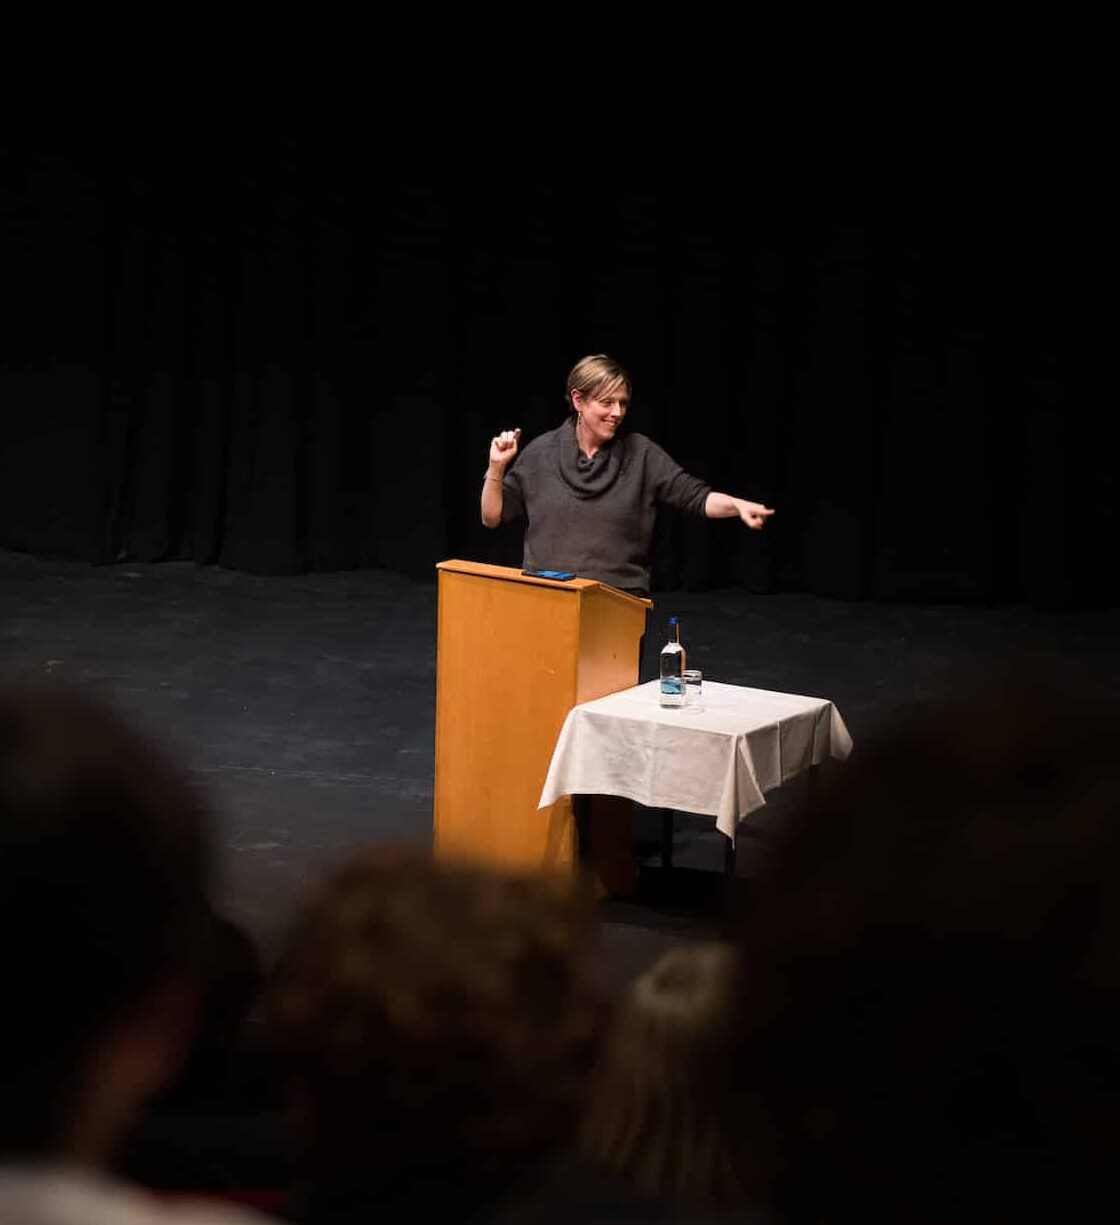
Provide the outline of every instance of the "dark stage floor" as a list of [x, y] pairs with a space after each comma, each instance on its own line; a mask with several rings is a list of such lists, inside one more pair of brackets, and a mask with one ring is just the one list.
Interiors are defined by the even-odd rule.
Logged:
[[[298, 890], [324, 866], [359, 844], [380, 840], [431, 841], [437, 590], [380, 570], [266, 578], [181, 563], [97, 567], [0, 552], [0, 650], [4, 677], [64, 677], [99, 687], [166, 737], [210, 787], [224, 820], [223, 903], [269, 949]], [[896, 701], [937, 685], [950, 670], [1021, 649], [1092, 658], [1099, 670], [1115, 676], [1120, 653], [1115, 610], [1048, 613], [1016, 605], [993, 608], [849, 603], [800, 594], [757, 596], [737, 589], [702, 593], [660, 592], [643, 660], [643, 679], [652, 675], [665, 617], [680, 614], [691, 661], [714, 680], [831, 698], [855, 740]], [[605, 969], [613, 982], [622, 982], [668, 943], [716, 932], [723, 842], [708, 818], [680, 817], [676, 824], [675, 867], [669, 881], [656, 870], [656, 829], [639, 820], [638, 843], [650, 853], [637, 899], [603, 901]], [[793, 787], [771, 797], [764, 822], [780, 823], [784, 807], [799, 800]], [[740, 855], [750, 855], [750, 838], [742, 838]]]

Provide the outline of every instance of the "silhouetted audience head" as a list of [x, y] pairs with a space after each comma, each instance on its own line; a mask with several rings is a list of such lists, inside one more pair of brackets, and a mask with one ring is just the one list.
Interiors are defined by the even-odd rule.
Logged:
[[194, 1003], [193, 983], [204, 920], [209, 828], [206, 810], [184, 773], [160, 747], [98, 701], [74, 691], [22, 689], [0, 692], [0, 932], [6, 983], [0, 1056], [0, 1153], [104, 1159], [140, 1102], [170, 1075], [189, 1033]]
[[254, 1011], [258, 1004], [265, 979], [263, 962], [255, 941], [244, 927], [227, 916], [211, 910], [203, 925], [199, 949], [196, 1021], [191, 1042], [177, 1076], [151, 1104], [154, 1109], [173, 1107], [183, 1109], [244, 1091], [249, 1073], [259, 1074], [259, 1028]]
[[1087, 674], [1029, 660], [961, 680], [955, 693], [899, 711], [860, 742], [817, 806], [794, 821], [744, 931], [738, 1080], [751, 1183], [800, 1222], [865, 1219], [918, 1221], [1020, 1220], [1115, 1198], [1115, 1157], [1120, 1125], [1120, 837], [1111, 695]]
[[601, 1024], [601, 1007], [585, 960], [593, 915], [588, 901], [557, 881], [438, 861], [412, 849], [380, 849], [355, 856], [326, 879], [304, 907], [281, 953], [267, 1011], [292, 1088], [303, 1169], [322, 1201], [328, 1198], [441, 1196], [459, 1208], [503, 1194], [572, 1138]]
[[264, 969], [260, 953], [250, 933], [241, 925], [228, 916], [213, 911], [208, 915], [203, 946], [203, 991], [200, 1002], [196, 1044], [224, 1048], [236, 1043], [264, 985]]
[[589, 1161], [630, 1181], [638, 1192], [684, 1206], [727, 1206], [746, 1202], [737, 1153], [739, 1131], [738, 1104], [730, 1062], [736, 1055], [732, 1007], [737, 980], [737, 952], [730, 944], [699, 942], [669, 949], [636, 979], [620, 1003], [604, 1047], [581, 1137], [582, 1152]]

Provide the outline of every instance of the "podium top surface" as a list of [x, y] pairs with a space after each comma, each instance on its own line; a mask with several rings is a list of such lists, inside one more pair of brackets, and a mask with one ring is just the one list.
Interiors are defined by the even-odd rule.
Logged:
[[632, 595], [599, 581], [577, 577], [566, 582], [526, 575], [518, 568], [475, 562], [459, 559], [450, 559], [437, 563], [436, 570], [545, 587], [579, 593], [593, 589], [599, 589], [613, 597], [631, 604], [647, 608], [653, 607], [653, 601]]

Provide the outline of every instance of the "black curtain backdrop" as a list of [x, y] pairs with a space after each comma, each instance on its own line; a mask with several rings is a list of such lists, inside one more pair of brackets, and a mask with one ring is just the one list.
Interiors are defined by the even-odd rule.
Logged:
[[424, 580], [448, 556], [518, 564], [520, 533], [482, 529], [477, 504], [491, 434], [519, 424], [527, 440], [562, 419], [565, 372], [584, 353], [606, 351], [625, 363], [636, 380], [630, 422], [716, 488], [767, 502], [779, 511], [762, 534], [731, 523], [662, 518], [656, 539], [654, 588], [801, 590], [844, 599], [1093, 605], [1107, 598], [1107, 549], [1116, 528], [1116, 484], [1079, 406], [1068, 404], [1064, 370], [1067, 221], [964, 191], [852, 209], [826, 207], [827, 191], [768, 196], [764, 181], [671, 174], [661, 166], [577, 186], [560, 175], [473, 168], [468, 160], [402, 161], [391, 148], [311, 135], [263, 139], [233, 132], [199, 150], [100, 139], [10, 142], [2, 151], [0, 546], [103, 563], [183, 558], [261, 574], [381, 566]]

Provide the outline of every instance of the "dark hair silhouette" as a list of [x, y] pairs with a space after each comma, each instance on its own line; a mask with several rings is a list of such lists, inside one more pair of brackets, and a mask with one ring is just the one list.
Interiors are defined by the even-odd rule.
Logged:
[[862, 744], [816, 808], [795, 820], [743, 933], [740, 1051], [735, 1061], [753, 1184], [799, 1220], [884, 1219], [919, 1221], [1014, 1219], [1108, 1195], [1114, 1204], [1115, 1139], [1120, 1125], [1120, 893], [1120, 829], [1110, 695], [1087, 674], [1032, 659], [960, 679], [955, 692], [896, 712]]
[[79, 693], [54, 688], [0, 692], [0, 929], [7, 982], [0, 1047], [0, 1152], [43, 1152], [60, 1145], [76, 1106], [82, 1066], [92, 1047], [160, 983], [194, 966], [204, 917], [209, 831], [207, 812], [185, 774], [160, 747], [101, 702]]

